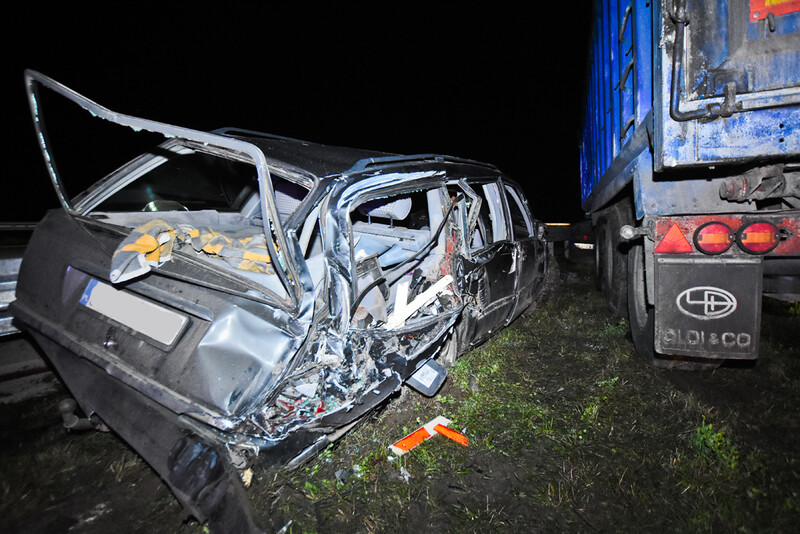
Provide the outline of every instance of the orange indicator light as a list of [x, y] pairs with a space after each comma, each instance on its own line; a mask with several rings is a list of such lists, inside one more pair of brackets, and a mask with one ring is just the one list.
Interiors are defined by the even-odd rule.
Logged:
[[780, 241], [779, 232], [777, 228], [772, 224], [765, 222], [757, 222], [742, 227], [737, 234], [737, 242], [742, 249], [746, 252], [754, 254], [764, 254], [774, 249]]
[[720, 222], [709, 222], [699, 227], [694, 235], [694, 242], [697, 249], [704, 253], [713, 255], [722, 253], [728, 250], [733, 242], [733, 230], [727, 225]]

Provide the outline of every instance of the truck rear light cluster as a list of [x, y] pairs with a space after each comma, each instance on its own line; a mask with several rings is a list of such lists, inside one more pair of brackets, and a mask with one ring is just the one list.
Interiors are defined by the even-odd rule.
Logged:
[[755, 222], [742, 227], [738, 231], [736, 237], [736, 241], [740, 248], [746, 252], [753, 254], [765, 254], [771, 251], [777, 246], [780, 241], [780, 236], [778, 228], [772, 224], [767, 222]]
[[[692, 228], [697, 222], [686, 220], [682, 222], [663, 221], [671, 225], [656, 244], [654, 252], [674, 254], [691, 253], [696, 250], [708, 255], [717, 255], [726, 252], [735, 242], [741, 250], [749, 254], [760, 255], [766, 254], [772, 251], [782, 242], [782, 232], [777, 225], [767, 221], [747, 222], [743, 224], [738, 220], [728, 217], [725, 222], [717, 220], [703, 222], [692, 233]], [[694, 250], [687, 236], [693, 236]]]
[[704, 224], [698, 228], [694, 235], [694, 243], [696, 248], [700, 251], [707, 254], [714, 255], [723, 253], [728, 250], [734, 241], [734, 231], [726, 224], [717, 221]]

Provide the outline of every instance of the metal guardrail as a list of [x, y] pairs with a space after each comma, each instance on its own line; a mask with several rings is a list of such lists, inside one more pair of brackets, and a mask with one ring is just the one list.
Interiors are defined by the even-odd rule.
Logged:
[[12, 323], [13, 317], [9, 310], [10, 303], [14, 301], [17, 278], [25, 248], [35, 227], [35, 223], [0, 223], [0, 336], [20, 332]]

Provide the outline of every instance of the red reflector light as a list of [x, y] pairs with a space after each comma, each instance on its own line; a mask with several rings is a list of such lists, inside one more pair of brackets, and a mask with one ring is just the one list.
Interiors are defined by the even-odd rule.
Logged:
[[654, 249], [654, 253], [690, 253], [693, 251], [691, 245], [681, 231], [677, 224], [673, 223], [662, 239]]
[[732, 244], [734, 239], [733, 230], [726, 224], [719, 222], [709, 222], [699, 227], [694, 235], [694, 243], [697, 249], [704, 253], [712, 255], [720, 254], [728, 250]]
[[736, 240], [739, 246], [746, 252], [753, 254], [764, 254], [774, 249], [780, 241], [780, 237], [778, 229], [775, 225], [765, 222], [756, 222], [744, 226], [740, 228], [736, 236]]

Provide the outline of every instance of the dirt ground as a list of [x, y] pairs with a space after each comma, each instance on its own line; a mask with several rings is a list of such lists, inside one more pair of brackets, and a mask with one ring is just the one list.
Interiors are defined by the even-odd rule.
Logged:
[[[524, 531], [534, 532], [601, 531], [795, 532], [800, 513], [800, 305], [765, 300], [762, 324], [761, 355], [756, 364], [726, 365], [712, 372], [693, 373], [661, 371], [646, 366], [634, 353], [626, 321], [611, 315], [593, 288], [590, 264], [583, 262], [561, 263], [562, 284], [550, 297], [478, 349], [459, 359], [440, 393], [431, 399], [406, 390], [333, 446], [294, 471], [254, 469], [246, 493], [264, 530], [289, 532]], [[63, 391], [0, 410], [0, 532], [204, 532], [206, 527], [184, 517], [176, 500], [146, 464], [112, 433], [68, 432], [61, 427], [56, 405], [67, 394]], [[471, 439], [466, 447], [439, 435], [398, 458], [387, 446], [440, 414]]]

